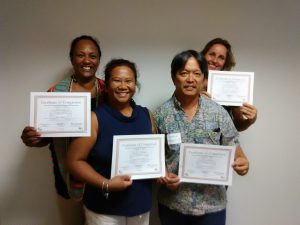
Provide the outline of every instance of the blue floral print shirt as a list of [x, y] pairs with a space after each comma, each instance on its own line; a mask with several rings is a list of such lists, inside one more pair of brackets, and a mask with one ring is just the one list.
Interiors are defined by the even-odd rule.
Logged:
[[[238, 133], [227, 111], [221, 106], [210, 99], [202, 96], [199, 99], [199, 106], [197, 111], [192, 120], [189, 122], [179, 102], [174, 95], [153, 113], [155, 120], [158, 132], [165, 135], [179, 133], [181, 134], [181, 143], [187, 143], [225, 145], [239, 145]], [[218, 185], [199, 184], [185, 183], [180, 183], [178, 190], [172, 191], [162, 185], [159, 190], [158, 195], [158, 201], [169, 208], [188, 215], [201, 215], [222, 210], [226, 208], [226, 190], [224, 186]], [[166, 141], [165, 153], [166, 161], [166, 166], [168, 171], [178, 174], [178, 169], [180, 149], [180, 143], [170, 144]]]

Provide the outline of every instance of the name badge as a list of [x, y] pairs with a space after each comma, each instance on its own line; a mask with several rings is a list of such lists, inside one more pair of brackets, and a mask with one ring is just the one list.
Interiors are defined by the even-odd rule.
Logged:
[[168, 145], [176, 144], [180, 144], [181, 142], [181, 133], [170, 133], [172, 134], [168, 134], [167, 137]]

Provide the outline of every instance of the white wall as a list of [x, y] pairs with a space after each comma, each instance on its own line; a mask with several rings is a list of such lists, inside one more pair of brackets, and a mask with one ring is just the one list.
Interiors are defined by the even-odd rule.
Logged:
[[[122, 57], [135, 61], [139, 67], [142, 89], [136, 98], [137, 102], [153, 109], [169, 97], [173, 91], [170, 75], [170, 61], [177, 52], [191, 48], [200, 50], [207, 41], [218, 36], [226, 38], [232, 43], [238, 64], [235, 70], [256, 72], [254, 100], [259, 112], [258, 119], [255, 125], [241, 135], [241, 142], [251, 162], [251, 172], [245, 177], [234, 176], [233, 186], [229, 188], [228, 216], [227, 224], [234, 225], [299, 225], [300, 179], [299, 154], [300, 138], [299, 133], [300, 117], [299, 88], [300, 16], [300, 4], [298, 0], [288, 0], [277, 3], [273, 0], [251, 1], [186, 1], [160, 0], [144, 1], [137, 0], [125, 1], [100, 1], [66, 0], [62, 1], [38, 0], [1, 0], [0, 13], [0, 89], [1, 111], [0, 152], [0, 225], [53, 225], [82, 224], [82, 217], [79, 205], [62, 200], [55, 194], [50, 156], [48, 149], [30, 149], [21, 144], [20, 135], [23, 127], [29, 123], [29, 91], [44, 91], [69, 73], [71, 67], [68, 58], [69, 42], [75, 37], [82, 34], [92, 34], [100, 39], [103, 55], [99, 75], [105, 63], [113, 57]], [[159, 224], [155, 217], [152, 224]]]

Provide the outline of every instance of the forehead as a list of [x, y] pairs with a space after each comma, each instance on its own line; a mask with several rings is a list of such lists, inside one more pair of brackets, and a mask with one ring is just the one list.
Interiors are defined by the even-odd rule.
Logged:
[[227, 49], [224, 45], [220, 44], [214, 44], [209, 50], [209, 52], [215, 52], [219, 54], [226, 55], [227, 53]]
[[129, 66], [125, 66], [121, 65], [123, 66], [118, 66], [113, 68], [111, 72], [111, 77], [133, 77], [134, 79], [134, 73], [131, 68], [127, 67]]
[[194, 57], [190, 57], [187, 61], [184, 67], [184, 69], [189, 70], [200, 70], [200, 67], [198, 62]]
[[93, 41], [87, 39], [83, 39], [83, 40], [78, 41], [75, 46], [75, 50], [80, 50], [85, 48], [89, 48], [97, 51], [97, 47], [94, 43]]

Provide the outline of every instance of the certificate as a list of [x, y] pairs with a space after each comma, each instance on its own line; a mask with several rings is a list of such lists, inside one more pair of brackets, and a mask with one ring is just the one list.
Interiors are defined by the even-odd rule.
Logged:
[[30, 97], [30, 126], [35, 127], [42, 137], [67, 137], [90, 136], [91, 128], [91, 98], [90, 93], [84, 92], [78, 92], [74, 93], [70, 92], [31, 92]]
[[150, 135], [118, 135], [113, 137], [113, 151], [112, 160], [111, 177], [118, 175], [130, 175], [132, 179], [142, 179], [157, 178], [165, 175], [165, 162], [164, 143], [165, 139], [163, 134], [154, 134]]
[[208, 87], [208, 91], [211, 95], [212, 99], [222, 105], [235, 106], [240, 106], [245, 102], [253, 104], [253, 98], [254, 76], [254, 72], [247, 72], [225, 71], [215, 71], [209, 70]]
[[236, 146], [205, 145], [201, 144], [195, 144], [181, 143], [180, 153], [179, 170], [178, 176], [180, 177], [181, 182], [198, 183], [220, 185], [232, 185], [232, 176], [233, 170], [232, 165], [234, 158], [235, 150]]

